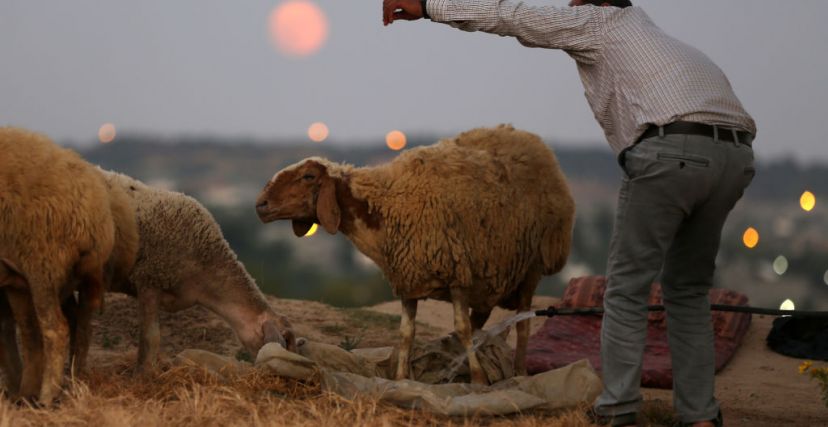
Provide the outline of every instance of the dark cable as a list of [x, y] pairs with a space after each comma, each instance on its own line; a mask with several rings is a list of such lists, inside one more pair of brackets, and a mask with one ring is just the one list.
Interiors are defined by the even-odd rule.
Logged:
[[[762, 308], [746, 306], [741, 306], [718, 304], [711, 304], [711, 310], [747, 313], [780, 316], [805, 317], [828, 317], [828, 312], [822, 311], [786, 310]], [[552, 317], [556, 315], [579, 315], [602, 314], [604, 311], [603, 307], [558, 307], [550, 306], [548, 309], [534, 311], [536, 316], [543, 316]], [[664, 305], [651, 305], [647, 307], [648, 311], [665, 311]]]

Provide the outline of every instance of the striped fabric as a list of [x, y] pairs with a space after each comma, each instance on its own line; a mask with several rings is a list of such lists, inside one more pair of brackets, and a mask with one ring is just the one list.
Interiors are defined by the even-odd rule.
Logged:
[[518, 1], [498, 0], [427, 0], [427, 11], [433, 21], [441, 22], [466, 31], [482, 31], [516, 38], [524, 46], [562, 49], [576, 60], [586, 97], [613, 150], [618, 153], [635, 142], [650, 124], [663, 125], [680, 120], [730, 127], [756, 134], [755, 123], [742, 107], [724, 73], [702, 52], [668, 35], [655, 25], [644, 11], [639, 7], [618, 8], [587, 5], [578, 7], [530, 6]]

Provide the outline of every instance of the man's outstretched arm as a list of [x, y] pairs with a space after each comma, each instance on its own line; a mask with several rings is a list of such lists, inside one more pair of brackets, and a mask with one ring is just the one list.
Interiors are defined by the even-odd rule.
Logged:
[[603, 24], [607, 11], [600, 7], [586, 6], [579, 7], [529, 6], [521, 2], [514, 2], [507, 0], [383, 0], [383, 21], [386, 26], [397, 20], [415, 20], [427, 15], [435, 22], [441, 22], [466, 31], [481, 31], [506, 36], [516, 37], [521, 43], [527, 46], [569, 50], [583, 53], [600, 50]]

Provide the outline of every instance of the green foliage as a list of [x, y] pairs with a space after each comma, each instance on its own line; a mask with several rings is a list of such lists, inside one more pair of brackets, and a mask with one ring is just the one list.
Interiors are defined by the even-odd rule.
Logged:
[[355, 337], [345, 336], [338, 346], [347, 351], [350, 351], [358, 347], [358, 346], [361, 341], [361, 337]]
[[799, 373], [803, 375], [807, 375], [818, 383], [821, 391], [821, 397], [826, 407], [828, 407], [828, 366], [820, 367], [814, 367], [812, 361], [804, 361], [799, 367]]

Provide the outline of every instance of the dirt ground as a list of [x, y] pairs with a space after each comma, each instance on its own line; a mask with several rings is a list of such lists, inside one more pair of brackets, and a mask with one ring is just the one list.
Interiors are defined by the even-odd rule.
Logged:
[[[818, 384], [798, 373], [799, 360], [779, 355], [767, 349], [764, 342], [772, 321], [771, 317], [755, 316], [741, 348], [731, 362], [717, 377], [717, 397], [721, 402], [728, 426], [773, 426], [782, 425], [813, 426], [828, 424], [828, 410], [820, 400]], [[339, 309], [318, 302], [269, 298], [271, 304], [290, 319], [298, 336], [350, 348], [393, 346], [398, 340], [400, 304], [394, 301], [359, 309]], [[162, 314], [162, 355], [170, 358], [185, 348], [197, 348], [242, 358], [246, 357], [232, 331], [216, 316], [202, 308], [192, 308], [175, 314]], [[129, 366], [136, 356], [138, 324], [135, 300], [121, 295], [109, 294], [105, 313], [95, 320], [90, 367], [104, 369], [108, 366]], [[424, 301], [419, 304], [417, 318], [417, 340], [430, 340], [453, 331], [451, 305], [436, 301]], [[647, 404], [669, 408], [670, 390], [644, 389]], [[532, 308], [544, 308], [556, 302], [556, 298], [536, 297]], [[496, 310], [486, 327], [510, 316], [510, 312]], [[545, 319], [536, 318], [531, 321], [531, 332], [536, 331]], [[514, 345], [514, 334], [510, 333], [509, 342]]]
[[[765, 339], [771, 328], [773, 317], [765, 316], [753, 316], [750, 328], [745, 337], [741, 346], [731, 361], [716, 377], [716, 397], [720, 400], [727, 426], [819, 426], [828, 425], [828, 410], [820, 399], [818, 384], [798, 372], [798, 367], [802, 360], [783, 356], [766, 348]], [[447, 303], [436, 301], [428, 301], [419, 303], [417, 320], [430, 325], [445, 333], [453, 330], [451, 305]], [[669, 405], [671, 401], [671, 390], [643, 389], [645, 400]], [[371, 309], [390, 314], [400, 314], [399, 302], [388, 302], [376, 306]], [[538, 296], [533, 302], [533, 309], [545, 308], [557, 302], [556, 298]], [[492, 315], [486, 327], [508, 317], [513, 313], [497, 309]], [[531, 319], [531, 334], [540, 328], [545, 318]], [[514, 332], [509, 337], [510, 344], [514, 346]]]

